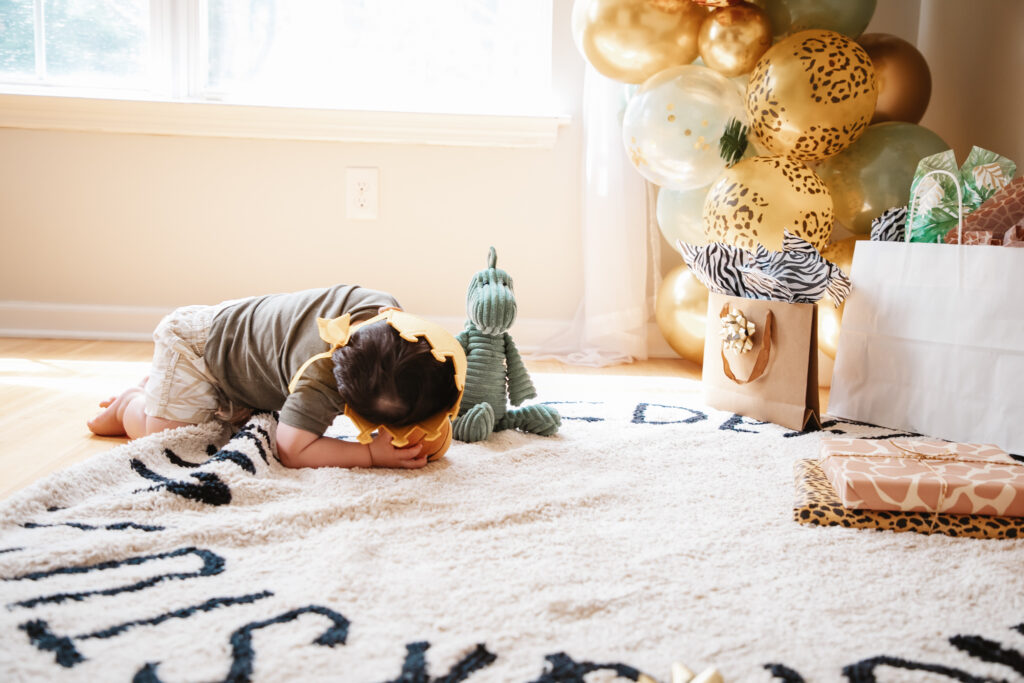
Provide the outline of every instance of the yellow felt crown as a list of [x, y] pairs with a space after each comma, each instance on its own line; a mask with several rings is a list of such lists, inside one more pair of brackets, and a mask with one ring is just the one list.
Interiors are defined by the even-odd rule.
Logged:
[[440, 363], [451, 357], [454, 367], [454, 379], [459, 395], [453, 406], [415, 424], [401, 427], [396, 427], [380, 424], [364, 419], [346, 405], [344, 413], [355, 425], [358, 430], [357, 438], [360, 443], [366, 444], [372, 441], [372, 433], [376, 430], [383, 430], [391, 434], [393, 446], [402, 447], [408, 444], [415, 430], [423, 430], [425, 441], [432, 441], [446, 434], [450, 437], [450, 429], [445, 431], [448, 423], [457, 417], [464, 389], [467, 363], [464, 351], [457, 339], [441, 326], [400, 310], [390, 309], [372, 318], [352, 325], [349, 313], [333, 319], [317, 318], [318, 328], [320, 338], [330, 345], [330, 349], [307, 360], [299, 369], [289, 384], [289, 393], [293, 392], [300, 378], [312, 363], [325, 358], [330, 358], [334, 351], [347, 344], [352, 333], [360, 327], [383, 320], [388, 322], [406, 341], [415, 342], [422, 337], [431, 346], [432, 354]]

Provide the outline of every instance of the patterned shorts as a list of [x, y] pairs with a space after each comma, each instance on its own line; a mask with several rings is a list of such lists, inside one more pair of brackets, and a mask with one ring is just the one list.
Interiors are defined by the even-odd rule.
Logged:
[[154, 332], [155, 349], [149, 377], [145, 387], [146, 415], [192, 424], [197, 424], [214, 419], [235, 422], [245, 419], [251, 411], [231, 403], [224, 394], [215, 378], [210, 374], [203, 356], [213, 318], [220, 309], [233, 301], [215, 306], [196, 305], [179, 308], [163, 318]]

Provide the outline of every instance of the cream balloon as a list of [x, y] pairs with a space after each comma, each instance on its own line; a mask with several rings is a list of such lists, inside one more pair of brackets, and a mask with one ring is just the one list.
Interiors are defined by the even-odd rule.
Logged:
[[681, 264], [665, 275], [656, 295], [655, 314], [656, 322], [663, 336], [676, 353], [686, 360], [701, 364], [703, 359], [709, 291], [697, 279], [685, 264]]
[[688, 1], [663, 5], [668, 11], [648, 0], [575, 0], [571, 19], [574, 42], [586, 60], [600, 73], [608, 78], [629, 83], [640, 83], [666, 68], [692, 62], [698, 55], [697, 38], [701, 22], [707, 13], [705, 9]]
[[696, 245], [703, 245], [707, 243], [703, 222], [703, 205], [710, 186], [705, 186], [694, 190], [678, 191], [665, 188], [659, 188], [656, 206], [656, 217], [660, 231], [668, 244], [675, 246], [677, 240]]
[[681, 191], [696, 189], [710, 184], [727, 167], [719, 152], [719, 141], [730, 119], [744, 120], [744, 104], [733, 82], [705, 66], [687, 65], [667, 69], [647, 80], [630, 100], [623, 118], [623, 140], [630, 159], [640, 174], [658, 186]]

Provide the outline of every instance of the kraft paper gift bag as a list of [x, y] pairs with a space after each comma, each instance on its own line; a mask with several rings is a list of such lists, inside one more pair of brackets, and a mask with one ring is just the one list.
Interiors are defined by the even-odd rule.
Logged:
[[[760, 300], [710, 293], [702, 379], [706, 401], [713, 407], [734, 412], [757, 420], [773, 422], [794, 430], [816, 429], [820, 426], [817, 369], [817, 306], [812, 303], [791, 303], [769, 300]], [[731, 344], [721, 333], [723, 321], [734, 311], [742, 315], [743, 320], [754, 324], [753, 333], [745, 351], [740, 344]]]
[[959, 442], [993, 443], [1012, 453], [1024, 453], [1024, 420], [1021, 416], [1024, 389], [1024, 251], [1000, 246], [861, 241], [856, 244], [851, 271], [852, 291], [846, 303], [834, 367], [828, 412], [832, 415]]

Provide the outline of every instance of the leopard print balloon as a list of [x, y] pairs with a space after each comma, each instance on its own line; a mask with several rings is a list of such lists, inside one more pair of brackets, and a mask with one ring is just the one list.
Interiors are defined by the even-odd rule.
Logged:
[[875, 70], [866, 51], [853, 40], [836, 32], [810, 29], [785, 38], [767, 51], [756, 64], [748, 83], [746, 93], [746, 110], [752, 132], [767, 150], [806, 161], [825, 159], [844, 150], [866, 130], [874, 113], [878, 92]]
[[830, 192], [819, 176], [801, 162], [781, 155], [750, 157], [727, 169], [711, 187], [704, 204], [703, 217], [707, 240], [752, 249], [758, 243], [771, 250], [778, 251], [782, 248], [783, 231], [786, 229], [810, 243], [820, 252], [829, 242], [834, 221], [834, 211]]

